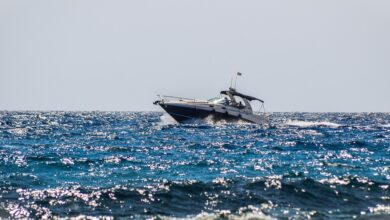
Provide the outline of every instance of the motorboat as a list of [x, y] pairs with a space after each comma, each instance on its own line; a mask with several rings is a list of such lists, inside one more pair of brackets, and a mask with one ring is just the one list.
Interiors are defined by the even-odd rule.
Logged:
[[[172, 96], [159, 96], [159, 99], [152, 104], [161, 106], [170, 116], [180, 123], [190, 123], [194, 121], [203, 120], [211, 121], [215, 122], [222, 121], [229, 123], [242, 122], [261, 124], [265, 123], [266, 119], [264, 105], [264, 101], [258, 98], [243, 94], [239, 92], [234, 88], [230, 87], [229, 90], [222, 90], [219, 97], [207, 100], [191, 99]], [[254, 111], [250, 103], [257, 100], [260, 104], [259, 111]]]

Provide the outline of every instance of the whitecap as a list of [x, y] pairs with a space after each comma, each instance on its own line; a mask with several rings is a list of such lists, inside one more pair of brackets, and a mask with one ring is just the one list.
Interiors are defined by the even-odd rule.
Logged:
[[323, 184], [342, 185], [348, 185], [350, 183], [350, 179], [346, 178], [342, 178], [334, 177], [335, 178], [322, 179], [318, 181]]
[[287, 125], [299, 127], [309, 127], [324, 126], [329, 127], [336, 128], [342, 125], [336, 123], [325, 121], [306, 121], [292, 120], [288, 120], [285, 124]]
[[22, 136], [26, 134], [27, 132], [27, 128], [12, 128], [14, 129], [10, 129], [7, 131], [13, 134], [18, 136]]
[[118, 164], [121, 162], [121, 158], [113, 156], [108, 156], [110, 157], [107, 157], [103, 160], [107, 163], [111, 163]]
[[377, 204], [376, 207], [369, 207], [369, 211], [372, 213], [377, 213], [390, 214], [390, 206], [381, 204]]
[[64, 158], [62, 159], [61, 160], [64, 165], [74, 165], [74, 161], [70, 158]]
[[276, 219], [263, 213], [260, 209], [256, 208], [257, 209], [254, 208], [245, 212], [235, 214], [228, 210], [220, 210], [216, 212], [212, 213], [208, 212], [204, 212], [204, 211], [196, 215], [192, 216], [188, 216], [184, 218], [171, 217], [165, 216], [159, 216], [159, 218], [164, 219], [170, 219], [174, 220], [183, 219], [207, 220], [222, 219], [232, 219], [239, 220], [260, 219], [269, 220], [274, 219]]

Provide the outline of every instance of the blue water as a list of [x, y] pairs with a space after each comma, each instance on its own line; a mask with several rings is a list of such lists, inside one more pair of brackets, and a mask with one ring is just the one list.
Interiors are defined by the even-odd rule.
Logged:
[[88, 216], [101, 217], [147, 218], [151, 217], [210, 218], [292, 218], [345, 219], [354, 218], [390, 218], [390, 114], [345, 113], [273, 113], [269, 115], [270, 127], [247, 124], [201, 124], [179, 125], [171, 123], [162, 113], [152, 112], [4, 112], [0, 113], [0, 218], [23, 218], [84, 217]]

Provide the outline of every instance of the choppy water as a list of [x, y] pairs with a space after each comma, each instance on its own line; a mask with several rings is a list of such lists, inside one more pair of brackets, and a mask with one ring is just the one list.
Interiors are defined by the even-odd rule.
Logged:
[[90, 112], [0, 112], [0, 218], [45, 218], [75, 216], [157, 218], [177, 217], [214, 218], [324, 218], [390, 218], [390, 114], [304, 113], [271, 113], [269, 127], [246, 124], [212, 124], [178, 125], [168, 123], [160, 113]]

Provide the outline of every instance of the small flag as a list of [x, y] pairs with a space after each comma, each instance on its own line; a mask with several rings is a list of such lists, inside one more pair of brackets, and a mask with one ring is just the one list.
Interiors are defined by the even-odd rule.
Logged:
[[238, 76], [242, 76], [242, 73], [238, 72], [237, 73]]

